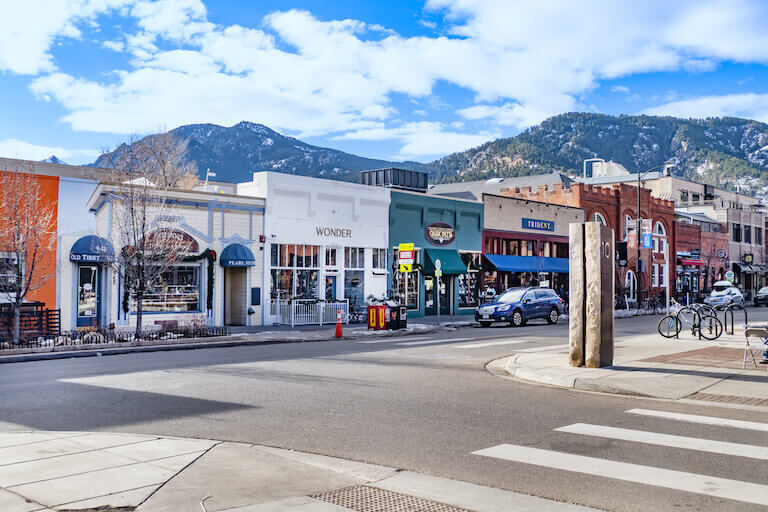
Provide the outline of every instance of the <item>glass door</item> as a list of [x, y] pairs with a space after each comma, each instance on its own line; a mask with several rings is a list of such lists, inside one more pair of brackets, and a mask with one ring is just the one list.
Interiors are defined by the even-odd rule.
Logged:
[[77, 327], [99, 327], [100, 300], [99, 285], [99, 267], [95, 265], [82, 265], [78, 267], [78, 294]]
[[[427, 275], [424, 280], [425, 290], [425, 315], [437, 315], [437, 302], [435, 286], [436, 278], [432, 275]], [[446, 315], [450, 314], [450, 302], [451, 298], [450, 289], [450, 276], [444, 276], [439, 277], [440, 299], [440, 315]]]

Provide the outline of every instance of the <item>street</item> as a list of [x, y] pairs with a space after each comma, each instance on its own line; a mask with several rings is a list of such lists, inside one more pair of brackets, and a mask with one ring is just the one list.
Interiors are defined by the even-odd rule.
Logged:
[[[537, 320], [524, 327], [468, 327], [438, 334], [249, 347], [163, 352], [0, 365], [0, 430], [108, 431], [250, 442], [390, 466], [610, 510], [764, 510], [761, 499], [768, 491], [766, 467], [768, 436], [768, 410], [731, 408], [565, 390], [504, 379], [485, 370], [487, 362], [521, 351], [535, 351], [544, 347], [567, 346], [567, 320], [553, 326]], [[641, 334], [656, 336], [657, 317], [616, 319], [616, 340]], [[708, 494], [706, 477], [728, 480], [732, 495], [751, 495], [752, 504]], [[768, 309], [750, 310], [750, 321], [768, 321]], [[725, 418], [749, 423], [729, 424], [704, 417]], [[698, 438], [690, 443], [656, 434]], [[670, 417], [667, 412], [693, 416]]]

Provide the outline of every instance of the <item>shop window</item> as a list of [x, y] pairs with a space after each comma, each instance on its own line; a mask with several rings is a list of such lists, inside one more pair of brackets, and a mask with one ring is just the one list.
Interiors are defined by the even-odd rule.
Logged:
[[364, 271], [360, 270], [347, 270], [344, 274], [344, 286], [345, 298], [349, 300], [350, 305], [364, 306], [364, 290], [363, 286], [364, 278]]
[[[281, 300], [318, 298], [319, 265], [320, 247], [312, 245], [276, 244], [272, 246], [271, 255], [272, 266], [283, 267], [285, 268], [272, 268], [271, 273], [271, 286], [270, 295], [274, 300], [279, 296]], [[326, 264], [328, 261], [328, 252], [326, 251]]]
[[355, 268], [365, 268], [364, 257], [365, 250], [363, 248], [345, 247], [345, 267], [354, 269]]
[[[395, 294], [400, 304], [404, 304], [410, 309], [418, 309], [419, 305], [419, 292], [420, 274], [416, 269], [408, 274], [406, 280], [406, 274], [398, 272], [396, 273], [394, 278]], [[406, 281], [407, 283], [407, 294], [406, 291]]]
[[372, 251], [372, 255], [373, 263], [372, 265], [374, 269], [387, 269], [387, 250], [374, 248]]
[[296, 270], [296, 288], [295, 297], [299, 299], [309, 299], [318, 297], [318, 284], [319, 272], [316, 270]]
[[16, 280], [18, 271], [16, 254], [12, 253], [0, 253], [0, 293], [11, 294], [15, 293], [17, 286]]
[[98, 267], [89, 265], [82, 265], [78, 267], [78, 317], [97, 317], [97, 295], [98, 291], [97, 287]]
[[732, 241], [735, 242], [739, 242], [739, 244], [742, 240], [741, 233], [741, 225], [737, 223], [733, 223], [732, 226]]
[[474, 307], [478, 305], [481, 289], [481, 254], [477, 253], [460, 253], [462, 260], [468, 269], [466, 274], [457, 275], [457, 287], [459, 299], [459, 307]]
[[744, 225], [743, 230], [743, 239], [744, 243], [751, 244], [752, 242], [751, 237], [751, 226]]
[[325, 253], [325, 263], [326, 267], [337, 267], [337, 248], [326, 248]]
[[[155, 284], [143, 297], [142, 306], [144, 312], [189, 312], [200, 311], [200, 266], [178, 265], [171, 268], [162, 273]], [[136, 310], [135, 297], [133, 303], [133, 309]]]
[[293, 269], [271, 269], [271, 297], [274, 299], [287, 300], [293, 297]]

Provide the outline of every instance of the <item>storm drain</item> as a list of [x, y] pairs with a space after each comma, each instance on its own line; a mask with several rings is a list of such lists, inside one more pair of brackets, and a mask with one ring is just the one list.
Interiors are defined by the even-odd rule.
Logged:
[[749, 397], [728, 395], [701, 393], [697, 392], [687, 397], [687, 398], [712, 402], [747, 405], [763, 407], [768, 407], [768, 399], [753, 397]]
[[472, 512], [468, 510], [437, 502], [364, 485], [359, 485], [311, 496], [316, 499], [338, 505], [359, 512]]

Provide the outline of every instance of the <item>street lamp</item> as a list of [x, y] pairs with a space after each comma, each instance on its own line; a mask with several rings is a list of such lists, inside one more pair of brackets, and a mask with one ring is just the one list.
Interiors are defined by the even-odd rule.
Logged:
[[[676, 165], [666, 162], [664, 165], [657, 166], [642, 172], [637, 172], [637, 207], [636, 216], [637, 222], [636, 235], [637, 257], [636, 255], [637, 298], [637, 306], [639, 309], [641, 302], [642, 289], [641, 272], [641, 242], [640, 236], [641, 231], [640, 200], [641, 181], [643, 177], [649, 173], [658, 169], [664, 169], [664, 175], [668, 175], [667, 171]], [[666, 274], [669, 281], [669, 270], [667, 267]], [[666, 245], [665, 252], [669, 251], [668, 243]], [[667, 289], [667, 295], [670, 293]], [[666, 300], [669, 301], [669, 296]]]

